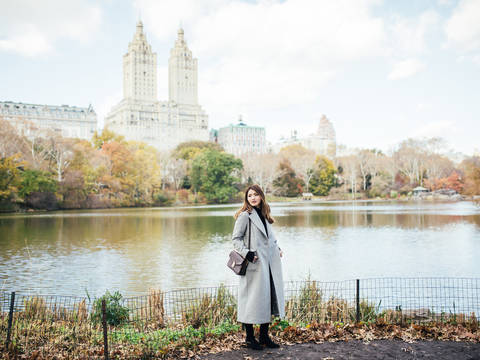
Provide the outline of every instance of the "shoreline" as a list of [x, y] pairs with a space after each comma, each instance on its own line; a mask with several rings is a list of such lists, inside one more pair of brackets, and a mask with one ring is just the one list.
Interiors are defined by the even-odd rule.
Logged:
[[[459, 202], [468, 201], [480, 204], [480, 195], [465, 196], [459, 197], [437, 197], [433, 196], [419, 197], [402, 197], [393, 199], [379, 198], [361, 198], [355, 199], [333, 198], [314, 198], [309, 200], [305, 200], [301, 197], [291, 198], [280, 198], [276, 197], [272, 199], [268, 200], [269, 204], [279, 204], [283, 203], [296, 204], [306, 204], [310, 203], [314, 204], [329, 203], [352, 203], [381, 202], [408, 202], [412, 201], [419, 202], [437, 202], [441, 203], [450, 202]], [[27, 214], [52, 213], [60, 211], [64, 212], [77, 211], [101, 210], [156, 209], [175, 209], [204, 208], [232, 206], [236, 205], [241, 206], [241, 202], [232, 202], [221, 204], [209, 204], [205, 203], [193, 204], [186, 204], [178, 203], [169, 205], [157, 206], [153, 205], [149, 206], [111, 207], [85, 208], [72, 208], [46, 209], [24, 209], [17, 211], [0, 211], [0, 216], [4, 215]]]

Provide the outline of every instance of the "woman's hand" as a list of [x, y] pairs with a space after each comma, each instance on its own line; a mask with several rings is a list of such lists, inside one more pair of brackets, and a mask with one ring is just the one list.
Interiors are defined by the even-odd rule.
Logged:
[[284, 251], [280, 250], [280, 254], [279, 254], [282, 259], [283, 256], [283, 252]]

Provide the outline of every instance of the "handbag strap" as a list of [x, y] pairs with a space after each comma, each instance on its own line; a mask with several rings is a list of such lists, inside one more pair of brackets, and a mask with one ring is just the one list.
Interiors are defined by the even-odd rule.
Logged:
[[248, 249], [250, 252], [250, 246], [251, 230], [251, 220], [249, 217], [249, 224], [248, 228], [249, 226], [248, 242]]

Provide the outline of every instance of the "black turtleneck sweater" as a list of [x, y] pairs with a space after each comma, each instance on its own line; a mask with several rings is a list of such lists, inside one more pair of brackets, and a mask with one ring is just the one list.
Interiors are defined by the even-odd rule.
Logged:
[[[265, 218], [262, 213], [260, 208], [254, 207], [253, 208], [257, 213], [261, 220], [264, 226], [265, 229], [265, 233], [267, 234], [268, 237], [268, 232]], [[246, 256], [246, 259], [251, 262], [253, 262], [253, 261], [255, 254], [254, 252], [250, 251], [249, 251]]]
[[267, 235], [268, 238], [268, 232], [265, 218], [263, 214], [262, 213], [261, 209], [257, 208], [258, 207], [253, 207], [257, 213], [261, 220], [263, 224], [265, 229], [265, 232]]

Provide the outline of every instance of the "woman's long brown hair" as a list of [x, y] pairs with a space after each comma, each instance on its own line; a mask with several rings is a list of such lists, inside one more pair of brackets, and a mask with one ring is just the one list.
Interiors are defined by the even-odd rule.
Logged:
[[241, 212], [248, 211], [250, 214], [253, 210], [253, 207], [249, 204], [248, 199], [248, 192], [251, 190], [255, 191], [261, 198], [260, 206], [261, 212], [265, 218], [270, 224], [274, 223], [274, 219], [270, 216], [270, 207], [266, 201], [265, 195], [263, 191], [260, 186], [255, 184], [248, 187], [245, 192], [244, 201], [242, 207], [238, 210], [234, 216], [235, 219], [237, 219]]

